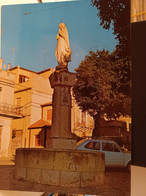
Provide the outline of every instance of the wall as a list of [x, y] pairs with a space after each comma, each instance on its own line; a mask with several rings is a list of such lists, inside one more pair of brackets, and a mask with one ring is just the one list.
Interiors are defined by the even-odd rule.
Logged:
[[16, 178], [23, 180], [27, 180], [31, 182], [35, 182], [49, 185], [70, 188], [68, 187], [84, 188], [91, 187], [97, 188], [105, 183], [104, 175], [105, 167], [105, 160], [104, 153], [98, 152], [92, 152], [88, 153], [87, 151], [75, 150], [65, 150], [37, 149], [18, 149], [16, 153]]
[[49, 79], [45, 77], [43, 77], [39, 75], [34, 75], [32, 78], [32, 86], [33, 90], [32, 93], [31, 110], [31, 119], [30, 124], [31, 124], [41, 119], [42, 115], [42, 110], [41, 105], [45, 103], [53, 101], [52, 100], [52, 90], [50, 86]]
[[9, 155], [10, 146], [11, 130], [11, 119], [9, 118], [4, 117], [0, 117], [0, 122], [2, 125], [1, 140], [0, 155], [0, 157], [8, 157]]
[[136, 196], [140, 195], [141, 196], [145, 196], [146, 194], [146, 167], [135, 166], [131, 166], [131, 196]]
[[[10, 141], [11, 135], [11, 118], [13, 118], [13, 116], [10, 112], [9, 117], [8, 115], [9, 111], [7, 107], [5, 108], [7, 108], [4, 115], [2, 110], [0, 110], [0, 123], [2, 127], [1, 130], [1, 140], [0, 153], [0, 157], [5, 157], [9, 156], [10, 149], [10, 145], [11, 139]], [[3, 105], [9, 104], [12, 106], [13, 106], [14, 90], [14, 83], [15, 75], [9, 72], [4, 70], [0, 70], [0, 87], [2, 88], [0, 94], [0, 104]]]
[[7, 71], [1, 70], [0, 71], [0, 87], [2, 87], [1, 96], [0, 101], [4, 103], [11, 104], [13, 104], [14, 88], [14, 83], [15, 75]]
[[[45, 127], [43, 128], [32, 129], [29, 131], [30, 135], [30, 143], [29, 147], [31, 148], [35, 147], [33, 148], [42, 148], [46, 147], [43, 145], [46, 145], [46, 142], [47, 141], [50, 137], [51, 127]], [[35, 144], [36, 140], [35, 141], [35, 136], [36, 136], [39, 135], [40, 139], [40, 144], [36, 146]], [[46, 140], [45, 142], [45, 135], [46, 133]]]
[[[20, 119], [13, 120], [12, 125], [12, 130], [22, 130], [23, 132], [22, 147], [29, 147], [30, 143], [30, 138], [29, 140], [30, 134], [30, 130], [28, 130], [28, 127], [35, 122], [41, 119], [42, 117], [42, 110], [41, 105], [47, 102], [53, 101], [52, 100], [52, 90], [50, 86], [49, 80], [47, 76], [51, 74], [52, 73], [52, 69], [47, 70], [47, 71], [42, 74], [34, 72], [30, 70], [24, 69], [18, 66], [9, 70], [12, 71], [10, 72], [15, 73], [15, 89], [14, 100], [15, 106], [17, 103], [17, 98], [21, 98], [21, 106], [23, 110], [24, 117]], [[26, 76], [28, 79], [29, 77], [28, 81], [20, 83], [19, 78], [20, 75]]]

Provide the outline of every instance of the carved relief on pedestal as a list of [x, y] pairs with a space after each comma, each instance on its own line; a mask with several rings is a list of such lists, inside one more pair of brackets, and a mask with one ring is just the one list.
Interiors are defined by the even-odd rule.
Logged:
[[70, 96], [69, 88], [65, 86], [63, 87], [61, 87], [61, 105], [66, 105], [70, 106], [70, 101], [71, 103]]

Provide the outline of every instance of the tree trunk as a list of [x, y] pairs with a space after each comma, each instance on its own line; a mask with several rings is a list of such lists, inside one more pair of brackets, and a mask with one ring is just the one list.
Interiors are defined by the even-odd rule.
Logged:
[[100, 115], [101, 114], [98, 114], [93, 117], [94, 119], [94, 128], [92, 134], [92, 138], [98, 138], [100, 135], [100, 130], [99, 132], [100, 126], [101, 123], [100, 123], [102, 119]]

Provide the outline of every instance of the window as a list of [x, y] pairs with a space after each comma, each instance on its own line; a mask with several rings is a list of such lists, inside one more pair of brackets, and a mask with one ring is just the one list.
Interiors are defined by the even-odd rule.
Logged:
[[112, 148], [110, 143], [102, 143], [102, 150], [105, 151], [112, 151]]
[[16, 131], [14, 129], [12, 132], [12, 139], [15, 138], [16, 138]]
[[38, 146], [40, 146], [40, 134], [36, 135], [35, 136], [35, 144], [36, 148]]
[[100, 150], [100, 142], [90, 142], [86, 144], [85, 147], [85, 148], [89, 149]]
[[102, 150], [105, 151], [117, 152], [121, 152], [120, 151], [114, 143], [110, 143], [104, 142], [102, 144]]
[[113, 152], [120, 152], [120, 151], [115, 144], [112, 144], [113, 150]]
[[52, 109], [48, 109], [50, 110], [47, 110], [47, 120], [52, 120]]
[[21, 83], [29, 81], [29, 77], [23, 75], [19, 75], [19, 83]]

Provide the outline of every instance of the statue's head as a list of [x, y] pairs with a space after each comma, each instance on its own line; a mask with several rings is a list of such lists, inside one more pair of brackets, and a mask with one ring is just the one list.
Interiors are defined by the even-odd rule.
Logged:
[[66, 28], [66, 25], [64, 23], [60, 23], [59, 26], [60, 29], [62, 30]]

